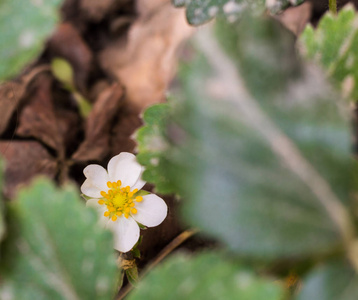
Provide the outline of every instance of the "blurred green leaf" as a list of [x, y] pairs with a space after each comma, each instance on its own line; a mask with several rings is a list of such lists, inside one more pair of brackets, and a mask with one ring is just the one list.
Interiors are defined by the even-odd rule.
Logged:
[[[293, 49], [294, 39], [285, 37], [288, 33], [279, 29], [268, 19], [247, 19], [238, 24], [223, 24], [218, 31], [226, 52], [218, 44], [210, 30], [203, 28], [200, 32], [196, 45], [204, 54], [197, 54], [195, 59], [181, 68], [183, 94], [168, 118], [169, 147], [163, 154], [164, 174], [183, 198], [183, 215], [190, 224], [223, 241], [233, 250], [240, 254], [257, 258], [278, 259], [293, 257], [309, 257], [331, 253], [342, 247], [346, 240], [352, 238], [352, 224], [346, 208], [351, 204], [352, 195], [357, 186], [357, 164], [351, 156], [349, 126], [332, 96], [327, 96], [331, 91], [318, 70], [299, 65]], [[240, 66], [240, 77], [235, 66]], [[287, 45], [276, 41], [283, 40]]]
[[74, 90], [73, 71], [71, 64], [64, 59], [60, 58], [54, 58], [51, 62], [51, 67], [53, 75], [69, 89], [72, 91]]
[[263, 12], [265, 7], [264, 0], [255, 0], [251, 1], [247, 0], [172, 0], [173, 5], [179, 7], [186, 6], [186, 16], [189, 24], [194, 25], [200, 25], [208, 21], [217, 16], [222, 16], [226, 17], [230, 19], [236, 19], [245, 13], [250, 11], [259, 14]]
[[338, 261], [330, 263], [321, 266], [311, 272], [303, 283], [301, 291], [296, 299], [301, 300], [313, 299], [316, 300], [356, 300], [358, 293], [358, 278], [357, 273], [346, 261]]
[[58, 9], [63, 0], [35, 0], [31, 1], [11, 0], [2, 0], [0, 3], [0, 56], [1, 60], [0, 71], [0, 80], [6, 79], [16, 74], [28, 63], [39, 55], [43, 48], [45, 40], [54, 28], [58, 20]]
[[145, 181], [155, 184], [156, 192], [163, 194], [169, 194], [175, 192], [171, 184], [171, 183], [165, 175], [165, 164], [160, 157], [161, 153], [168, 147], [163, 137], [166, 129], [165, 124], [170, 108], [168, 104], [158, 104], [149, 108], [145, 111], [143, 116], [144, 126], [139, 129], [136, 134], [136, 138], [138, 145], [138, 150], [137, 160], [146, 168], [142, 176]]
[[7, 299], [64, 299], [111, 299], [114, 294], [117, 270], [111, 233], [103, 230], [97, 225], [97, 213], [87, 208], [80, 201], [75, 191], [68, 188], [61, 190], [56, 189], [48, 180], [37, 180], [30, 188], [22, 190], [17, 199], [10, 207], [9, 214], [9, 231], [8, 238], [3, 242], [3, 263], [0, 277], [7, 279], [1, 286], [0, 299]]
[[301, 47], [304, 56], [317, 62], [325, 68], [327, 72], [333, 79], [341, 90], [344, 96], [354, 101], [358, 101], [358, 55], [356, 50], [358, 46], [358, 28], [356, 25], [358, 21], [357, 13], [353, 5], [346, 5], [336, 16], [329, 12], [322, 17], [316, 29], [309, 25], [305, 29], [300, 38]]
[[138, 288], [131, 293], [128, 298], [130, 300], [138, 300], [142, 299], [153, 300], [169, 299], [173, 300], [192, 299], [203, 299], [207, 300], [228, 299], [253, 300], [279, 300], [284, 299], [284, 291], [282, 287], [279, 283], [274, 283], [266, 279], [258, 278], [254, 273], [227, 260], [219, 255], [211, 253], [206, 253], [191, 257], [186, 255], [180, 254], [173, 256], [148, 274], [144, 279], [139, 282]]

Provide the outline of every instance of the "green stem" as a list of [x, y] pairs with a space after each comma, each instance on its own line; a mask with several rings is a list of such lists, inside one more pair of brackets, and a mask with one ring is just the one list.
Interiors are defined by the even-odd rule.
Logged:
[[337, 14], [337, 4], [336, 0], [329, 0], [329, 9], [333, 14]]

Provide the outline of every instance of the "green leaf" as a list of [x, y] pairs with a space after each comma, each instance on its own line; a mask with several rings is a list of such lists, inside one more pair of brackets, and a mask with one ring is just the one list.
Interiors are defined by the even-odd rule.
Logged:
[[[298, 257], [303, 258], [331, 253], [342, 247], [345, 241], [352, 238], [352, 225], [347, 210], [357, 185], [357, 164], [351, 156], [349, 127], [332, 97], [327, 95], [328, 88], [319, 70], [297, 65], [292, 39], [285, 37], [288, 33], [268, 19], [246, 19], [239, 24], [221, 25], [221, 38], [230, 37], [224, 44], [226, 51], [218, 44], [210, 30], [203, 28], [197, 38], [197, 48], [204, 54], [197, 54], [195, 59], [182, 68], [182, 82], [183, 94], [168, 119], [169, 148], [163, 154], [166, 173], [164, 174], [183, 198], [183, 215], [190, 224], [226, 243], [229, 248], [240, 254], [256, 258], [275, 259]], [[235, 66], [240, 66], [240, 77]], [[281, 39], [285, 44], [276, 42]]]
[[143, 117], [144, 125], [136, 133], [136, 138], [138, 145], [138, 153], [137, 158], [138, 162], [145, 166], [145, 170], [142, 176], [145, 181], [155, 184], [155, 189], [157, 193], [168, 194], [175, 192], [171, 183], [165, 175], [165, 165], [160, 158], [161, 152], [165, 150], [168, 146], [163, 138], [166, 128], [165, 126], [170, 107], [166, 104], [158, 104], [148, 108], [144, 113]]
[[213, 18], [217, 16], [220, 17], [225, 17], [231, 20], [236, 19], [245, 13], [250, 12], [254, 12], [258, 15], [264, 11], [264, 0], [252, 0], [254, 1], [246, 0], [185, 0], [172, 0], [173, 5], [179, 7], [186, 6], [186, 16], [189, 24], [194, 25], [200, 25], [211, 20]]
[[266, 279], [258, 278], [254, 273], [227, 260], [219, 255], [211, 253], [206, 253], [191, 257], [187, 255], [178, 254], [170, 258], [151, 272], [139, 282], [138, 288], [131, 293], [128, 298], [130, 300], [138, 300], [143, 299], [152, 300], [170, 299], [174, 300], [191, 299], [204, 299], [208, 300], [225, 299], [256, 300], [277, 300], [284, 299], [284, 291], [280, 284], [272, 282]]
[[[4, 264], [1, 271], [1, 277], [6, 279], [0, 290], [4, 293], [6, 292], [7, 299], [67, 299], [111, 299], [114, 294], [117, 270], [111, 234], [98, 226], [96, 212], [89, 209], [80, 201], [76, 192], [69, 188], [58, 190], [47, 180], [42, 179], [37, 181], [29, 188], [22, 190], [17, 200], [10, 206], [8, 239], [4, 241], [2, 250]], [[5, 299], [5, 294], [0, 295], [0, 299]]]
[[0, 3], [0, 39], [1, 43], [0, 52], [1, 63], [0, 68], [0, 80], [6, 79], [16, 74], [28, 63], [39, 55], [43, 48], [45, 40], [54, 28], [58, 20], [58, 8], [63, 0], [48, 0], [44, 1], [40, 0], [29, 1], [15, 0], [2, 0]]
[[73, 70], [71, 64], [64, 59], [60, 58], [54, 58], [51, 62], [51, 67], [53, 75], [61, 82], [71, 91], [75, 90], [74, 89], [74, 81]]
[[300, 42], [303, 55], [310, 59], [315, 61], [321, 65], [333, 79], [336, 84], [344, 96], [354, 101], [358, 100], [358, 55], [356, 50], [358, 46], [358, 26], [357, 28], [358, 17], [353, 5], [346, 5], [336, 16], [328, 11], [321, 19], [316, 29], [309, 25], [305, 29], [300, 38]]
[[321, 266], [311, 272], [303, 282], [301, 291], [296, 299], [301, 300], [313, 299], [316, 300], [335, 300], [339, 299], [344, 300], [353, 300], [357, 299], [358, 291], [358, 278], [357, 273], [346, 261], [336, 261]]

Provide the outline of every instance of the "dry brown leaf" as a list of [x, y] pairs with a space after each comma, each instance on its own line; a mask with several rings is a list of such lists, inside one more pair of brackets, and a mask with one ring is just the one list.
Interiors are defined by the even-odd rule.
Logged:
[[11, 82], [4, 82], [0, 87], [0, 135], [3, 134], [7, 127], [11, 118], [14, 113], [18, 108], [19, 103], [22, 98], [26, 88], [23, 83]]
[[133, 107], [130, 103], [126, 102], [124, 106], [121, 109], [119, 114], [117, 115], [118, 121], [114, 126], [112, 130], [111, 141], [111, 156], [115, 156], [121, 152], [129, 152], [133, 153], [136, 146], [135, 141], [131, 137], [135, 130], [142, 125], [142, 121], [139, 115], [137, 107]]
[[110, 75], [115, 75], [121, 83], [125, 86], [127, 94], [127, 98], [130, 103], [140, 111], [144, 108], [152, 104], [164, 101], [165, 97], [165, 92], [175, 70], [177, 61], [177, 51], [182, 42], [188, 38], [192, 33], [194, 29], [187, 24], [185, 17], [184, 10], [175, 8], [171, 4], [168, 0], [158, 0], [154, 1], [141, 1], [137, 2], [138, 11], [140, 11], [140, 16], [130, 29], [128, 35], [128, 40], [120, 38], [112, 42], [100, 55], [100, 63], [102, 67]]
[[310, 21], [312, 13], [312, 3], [308, 2], [306, 2], [301, 5], [296, 7], [292, 7], [287, 9], [281, 14], [275, 17], [277, 19], [291, 31], [297, 36], [301, 34], [305, 27], [308, 22]]
[[37, 139], [60, 153], [64, 154], [64, 149], [62, 136], [59, 134], [57, 122], [53, 104], [52, 93], [52, 88], [53, 79], [48, 75], [41, 74], [34, 83], [33, 90], [28, 96], [26, 105], [23, 108], [20, 113], [19, 121], [19, 125], [16, 131], [16, 134], [22, 137], [32, 137]]
[[5, 169], [4, 195], [8, 198], [13, 198], [20, 187], [21, 186], [29, 183], [34, 176], [43, 175], [53, 179], [55, 178], [57, 165], [55, 160], [41, 144], [35, 141], [2, 141], [0, 144], [0, 152], [5, 161], [6, 168]]
[[85, 139], [78, 149], [72, 157], [73, 160], [83, 162], [94, 160], [99, 161], [105, 158], [108, 154], [109, 150], [110, 132], [113, 122], [117, 120], [118, 111], [123, 102], [124, 91], [122, 86], [117, 83], [113, 84], [113, 85], [101, 92], [91, 111], [86, 123], [85, 132]]

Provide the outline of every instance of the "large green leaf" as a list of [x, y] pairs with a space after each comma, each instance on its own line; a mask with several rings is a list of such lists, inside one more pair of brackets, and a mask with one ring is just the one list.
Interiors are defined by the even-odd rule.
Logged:
[[[348, 124], [332, 97], [326, 95], [329, 87], [323, 83], [323, 75], [317, 70], [300, 66], [293, 50], [293, 40], [271, 20], [255, 20], [247, 19], [238, 24], [221, 24], [218, 30], [227, 53], [217, 43], [210, 29], [202, 29], [198, 36], [197, 48], [205, 55], [197, 54], [196, 59], [184, 66], [182, 72], [182, 99], [173, 110], [168, 122], [170, 147], [164, 154], [166, 176], [183, 197], [183, 215], [189, 223], [222, 240], [232, 249], [243, 255], [272, 259], [292, 257], [304, 257], [327, 254], [343, 246], [352, 236], [352, 224], [346, 208], [351, 202], [351, 196], [357, 185], [357, 165], [351, 156]], [[237, 72], [235, 65], [240, 67], [241, 77]]]
[[358, 29], [357, 25], [358, 19], [357, 13], [352, 5], [346, 5], [336, 16], [329, 12], [322, 17], [316, 29], [309, 25], [305, 29], [300, 38], [302, 53], [307, 57], [319, 63], [325, 68], [327, 72], [341, 89], [344, 96], [355, 101], [358, 100], [358, 55], [356, 50], [358, 46]]
[[252, 11], [259, 13], [263, 12], [265, 7], [264, 0], [198, 0], [172, 0], [172, 2], [176, 7], [186, 6], [186, 16], [189, 24], [194, 25], [199, 25], [209, 21], [216, 16], [224, 16], [230, 19], [236, 19], [245, 13]]
[[315, 270], [311, 272], [303, 283], [301, 291], [296, 299], [299, 300], [305, 300], [309, 299], [320, 300], [356, 300], [358, 297], [358, 278], [357, 273], [347, 262], [341, 261], [337, 261], [319, 267]]
[[283, 287], [266, 279], [259, 278], [252, 272], [231, 262], [216, 254], [206, 253], [191, 257], [186, 255], [180, 254], [173, 256], [155, 269], [139, 283], [138, 288], [127, 298], [130, 300], [139, 300], [143, 299], [152, 300], [161, 300], [204, 299], [208, 300], [225, 299], [256, 300], [279, 300], [284, 299], [284, 291]]
[[2, 251], [4, 265], [2, 265], [1, 276], [6, 279], [1, 288], [0, 299], [9, 299], [61, 299], [65, 300], [84, 299], [109, 299], [113, 297], [116, 280], [116, 264], [111, 233], [100, 228], [97, 223], [97, 213], [85, 207], [79, 199], [77, 193], [70, 189], [58, 190], [46, 180], [38, 180], [32, 187], [21, 191], [17, 200], [10, 206], [8, 237], [4, 242]]
[[0, 70], [0, 80], [5, 79], [14, 75], [20, 71], [23, 67], [38, 55], [43, 48], [45, 39], [52, 31], [58, 19], [58, 8], [63, 0], [35, 0], [31, 1], [13, 0], [0, 0], [0, 57], [1, 61]]

